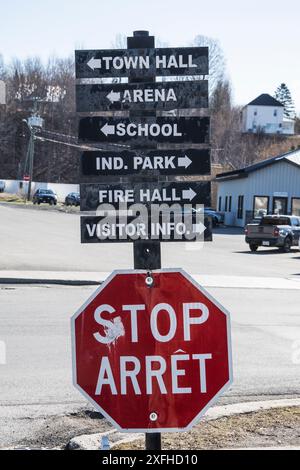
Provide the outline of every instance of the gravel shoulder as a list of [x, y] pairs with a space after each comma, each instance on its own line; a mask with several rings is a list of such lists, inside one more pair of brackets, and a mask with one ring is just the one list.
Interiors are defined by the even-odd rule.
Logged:
[[[291, 446], [300, 448], [300, 407], [286, 408], [243, 414], [201, 423], [193, 428], [190, 432], [178, 434], [168, 433], [162, 435], [162, 448], [172, 450], [198, 450], [200, 449], [207, 450], [211, 449], [234, 448], [281, 447]], [[131, 443], [125, 443], [114, 447], [114, 450], [141, 450], [145, 447], [142, 439]]]
[[[244, 413], [216, 419], [204, 420], [190, 431], [182, 433], [168, 433], [162, 434], [162, 448], [166, 450], [199, 450], [222, 449], [286, 447], [296, 447], [300, 449], [300, 406], [295, 406]], [[85, 435], [85, 449], [93, 449], [95, 445], [99, 448], [101, 439], [97, 435], [115, 433], [114, 428], [98, 413], [87, 409], [80, 412], [61, 416], [54, 416], [36, 419], [33, 426], [32, 419], [24, 419], [22, 425], [27, 428], [27, 438], [20, 441], [16, 438], [14, 442], [2, 444], [0, 448], [18, 448], [23, 447], [31, 449], [38, 448], [57, 449], [66, 450], [71, 439], [81, 435]], [[124, 433], [117, 433], [119, 441], [112, 446], [112, 450], [144, 450], [144, 437], [136, 440], [132, 434], [133, 440], [128, 443], [128, 435]], [[109, 438], [114, 442], [113, 434]], [[88, 446], [90, 434], [91, 446]], [[120, 443], [120, 436], [125, 441]]]

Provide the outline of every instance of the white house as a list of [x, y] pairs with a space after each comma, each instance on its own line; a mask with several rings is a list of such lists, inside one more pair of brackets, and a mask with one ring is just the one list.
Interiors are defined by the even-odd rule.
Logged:
[[283, 214], [289, 214], [300, 216], [300, 149], [265, 160], [244, 168], [216, 175], [215, 180], [218, 184], [217, 209], [225, 214], [225, 224], [229, 225], [242, 227], [253, 218], [261, 217], [262, 215], [278, 213]]
[[284, 118], [284, 105], [268, 94], [262, 94], [242, 109], [242, 132], [247, 133], [255, 133], [262, 132], [266, 134], [275, 134], [294, 135], [294, 120]]

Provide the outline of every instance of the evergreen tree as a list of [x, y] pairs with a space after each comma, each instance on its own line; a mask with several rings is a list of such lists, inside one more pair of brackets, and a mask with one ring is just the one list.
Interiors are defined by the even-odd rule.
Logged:
[[286, 84], [282, 83], [276, 90], [274, 96], [278, 101], [284, 105], [284, 117], [286, 118], [295, 119], [295, 106], [290, 92]]

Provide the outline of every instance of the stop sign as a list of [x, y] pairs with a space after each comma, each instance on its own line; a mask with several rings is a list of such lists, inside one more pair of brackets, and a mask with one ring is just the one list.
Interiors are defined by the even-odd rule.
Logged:
[[182, 270], [162, 270], [152, 273], [152, 279], [143, 271], [115, 271], [72, 318], [73, 364], [73, 378], [75, 386], [117, 429], [140, 432], [185, 431], [191, 428], [220, 394], [228, 388], [232, 381], [230, 330], [230, 315], [210, 295]]

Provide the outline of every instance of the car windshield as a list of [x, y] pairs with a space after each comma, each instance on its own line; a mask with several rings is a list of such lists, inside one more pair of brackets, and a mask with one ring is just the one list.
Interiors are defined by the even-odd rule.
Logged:
[[290, 219], [286, 217], [273, 217], [271, 218], [263, 218], [261, 221], [261, 225], [273, 225], [271, 226], [278, 225], [291, 225], [290, 223]]

